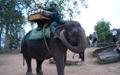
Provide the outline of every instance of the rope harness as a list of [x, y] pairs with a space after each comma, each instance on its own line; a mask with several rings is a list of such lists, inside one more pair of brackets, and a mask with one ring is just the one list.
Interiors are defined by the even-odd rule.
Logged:
[[48, 50], [51, 55], [52, 55], [49, 48], [47, 43], [46, 40], [45, 35], [44, 37], [45, 31], [45, 27], [49, 24], [45, 24], [43, 27], [43, 34], [45, 43]]

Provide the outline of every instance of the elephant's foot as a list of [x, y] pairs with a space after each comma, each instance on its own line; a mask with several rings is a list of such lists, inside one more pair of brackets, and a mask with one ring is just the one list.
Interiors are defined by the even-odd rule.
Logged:
[[26, 75], [33, 75], [32, 72], [27, 72]]
[[37, 71], [37, 75], [43, 75], [43, 72], [41, 71]]

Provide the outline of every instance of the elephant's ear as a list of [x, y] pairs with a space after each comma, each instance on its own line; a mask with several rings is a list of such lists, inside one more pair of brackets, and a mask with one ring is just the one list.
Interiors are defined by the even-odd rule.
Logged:
[[64, 25], [60, 26], [56, 27], [56, 28], [54, 32], [54, 38], [59, 38], [60, 40], [60, 32], [64, 29], [65, 29]]

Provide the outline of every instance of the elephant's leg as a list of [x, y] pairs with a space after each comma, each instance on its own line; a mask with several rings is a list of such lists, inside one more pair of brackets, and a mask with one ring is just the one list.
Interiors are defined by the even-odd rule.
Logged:
[[36, 60], [37, 64], [37, 66], [36, 71], [38, 75], [43, 75], [42, 68], [42, 64], [44, 60]]
[[58, 75], [64, 75], [64, 71], [66, 58], [66, 55], [63, 54], [65, 53], [61, 54], [62, 53], [58, 54], [55, 58], [53, 55], [54, 61], [55, 59], [57, 69]]
[[67, 55], [66, 51], [64, 54], [64, 68], [65, 66]]
[[33, 75], [32, 72], [31, 62], [31, 58], [25, 58], [27, 65], [27, 71], [26, 75]]

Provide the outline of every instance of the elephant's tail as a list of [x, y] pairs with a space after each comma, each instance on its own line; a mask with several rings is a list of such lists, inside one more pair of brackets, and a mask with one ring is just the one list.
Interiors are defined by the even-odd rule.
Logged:
[[25, 66], [25, 59], [23, 55], [23, 66]]

